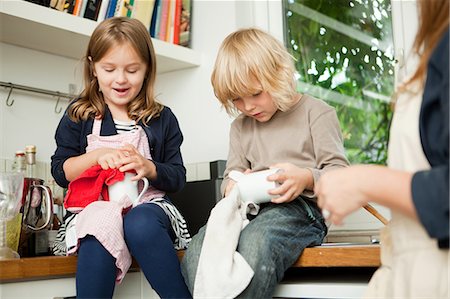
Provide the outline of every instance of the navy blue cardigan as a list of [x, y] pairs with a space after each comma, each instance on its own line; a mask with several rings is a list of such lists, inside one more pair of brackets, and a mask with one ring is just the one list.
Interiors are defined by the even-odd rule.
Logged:
[[[151, 184], [158, 189], [167, 192], [176, 192], [182, 189], [186, 182], [186, 173], [181, 154], [180, 147], [183, 141], [183, 137], [177, 120], [170, 108], [164, 107], [159, 117], [151, 119], [147, 126], [140, 124], [148, 137], [152, 158], [157, 170], [157, 179], [151, 181]], [[87, 141], [87, 135], [92, 134], [93, 121], [93, 117], [85, 121], [74, 122], [69, 118], [66, 111], [59, 124], [55, 134], [55, 138], [57, 146], [55, 153], [51, 158], [51, 169], [53, 177], [60, 186], [67, 187], [69, 183], [65, 176], [63, 165], [66, 160], [71, 157], [80, 155], [86, 153]], [[100, 135], [104, 136], [108, 136], [117, 134], [112, 116], [107, 107], [102, 123]]]
[[434, 51], [428, 64], [427, 77], [420, 114], [420, 120], [419, 124], [421, 141], [424, 152], [431, 166], [430, 170], [417, 172], [413, 177], [412, 184], [412, 190], [413, 200], [420, 220], [431, 237], [438, 239], [440, 248], [449, 248], [449, 32], [447, 31]]

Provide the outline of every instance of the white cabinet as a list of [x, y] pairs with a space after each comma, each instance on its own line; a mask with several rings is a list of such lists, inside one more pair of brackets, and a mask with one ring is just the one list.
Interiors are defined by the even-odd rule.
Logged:
[[[84, 54], [91, 34], [98, 23], [91, 20], [72, 15], [28, 2], [20, 0], [0, 0], [0, 42], [7, 43], [80, 60]], [[157, 56], [157, 72], [162, 73], [199, 66], [201, 59], [200, 54], [191, 49], [161, 41], [156, 39], [152, 39]]]
[[[41, 280], [5, 283], [0, 284], [0, 298], [11, 299], [61, 299], [65, 297], [73, 297], [76, 293], [74, 277], [70, 277], [66, 278], [61, 278]], [[114, 293], [113, 299], [158, 299], [160, 298], [156, 292], [149, 285], [142, 272], [127, 273], [127, 274], [121, 284], [116, 285]]]

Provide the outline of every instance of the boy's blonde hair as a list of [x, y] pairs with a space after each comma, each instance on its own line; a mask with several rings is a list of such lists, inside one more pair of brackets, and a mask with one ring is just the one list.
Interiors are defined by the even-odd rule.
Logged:
[[217, 56], [211, 79], [212, 85], [216, 96], [230, 115], [236, 114], [237, 110], [232, 102], [235, 99], [245, 96], [250, 96], [262, 90], [254, 82], [260, 83], [263, 91], [268, 92], [279, 110], [284, 111], [288, 110], [295, 102], [296, 88], [296, 84], [294, 76], [295, 70], [292, 57], [282, 43], [269, 34], [261, 30], [253, 28], [239, 30], [227, 36], [222, 43]]
[[129, 43], [147, 66], [145, 77], [142, 88], [136, 98], [131, 101], [128, 105], [128, 111], [129, 117], [137, 122], [142, 121], [145, 125], [151, 117], [158, 116], [164, 107], [154, 99], [154, 87], [156, 76], [156, 56], [148, 30], [139, 20], [122, 17], [115, 17], [104, 20], [100, 23], [94, 31], [90, 39], [84, 60], [84, 79], [85, 87], [79, 98], [68, 108], [68, 116], [74, 121], [86, 120], [90, 117], [103, 117], [105, 112], [106, 105], [99, 87], [97, 79], [94, 75], [94, 64], [103, 58], [109, 50], [115, 47], [119, 44]]

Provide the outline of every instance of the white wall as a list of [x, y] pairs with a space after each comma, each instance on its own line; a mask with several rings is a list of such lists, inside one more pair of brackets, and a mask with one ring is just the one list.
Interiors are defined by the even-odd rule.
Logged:
[[[202, 66], [196, 68], [164, 74], [158, 77], [156, 88], [160, 101], [172, 108], [178, 117], [185, 139], [182, 149], [183, 156], [186, 163], [192, 163], [226, 158], [228, 147], [228, 130], [231, 120], [220, 107], [213, 94], [210, 83], [210, 75], [216, 52], [221, 42], [226, 35], [236, 29], [236, 9], [234, 1], [195, 1], [193, 5], [193, 25], [192, 48], [203, 54]], [[7, 107], [5, 103], [9, 89], [0, 88], [0, 142], [0, 158], [11, 159], [16, 149], [22, 149], [28, 144], [36, 144], [38, 151], [37, 160], [49, 162], [55, 147], [53, 136], [61, 114], [54, 114], [56, 99], [46, 96], [14, 90], [11, 96], [15, 101], [12, 107]], [[0, 43], [0, 59], [1, 65], [0, 80], [8, 82], [64, 92], [68, 92], [68, 83], [75, 83], [81, 87], [81, 74], [79, 62], [73, 59]]]
[[[256, 26], [269, 31], [281, 40], [283, 36], [282, 24], [281, 1], [267, 0], [241, 1], [213, 1], [195, 0], [193, 4], [192, 48], [202, 54], [202, 62], [200, 67], [159, 75], [157, 79], [157, 92], [159, 100], [173, 109], [179, 120], [185, 139], [181, 149], [186, 164], [210, 161], [227, 158], [229, 126], [232, 120], [220, 106], [213, 93], [210, 82], [210, 76], [218, 48], [225, 36], [238, 28], [250, 26]], [[7, 107], [5, 103], [8, 90], [0, 87], [0, 159], [12, 159], [15, 150], [22, 149], [28, 144], [35, 144], [38, 150], [37, 159], [48, 163], [55, 148], [54, 133], [61, 115], [54, 112], [56, 99], [29, 93], [14, 91], [12, 97], [15, 101], [13, 107]], [[68, 83], [75, 83], [81, 88], [81, 75], [79, 62], [73, 59], [0, 43], [0, 80], [8, 82], [64, 92], [68, 92]], [[394, 33], [397, 51], [401, 47], [408, 52], [416, 26], [415, 1], [403, 0], [393, 0]], [[380, 223], [362, 210], [358, 215], [349, 218], [346, 228], [350, 229], [363, 227], [372, 228], [379, 227]], [[203, 168], [208, 169], [207, 163], [203, 163]], [[0, 164], [0, 171], [7, 166]]]
[[195, 1], [193, 5], [193, 22], [192, 29], [194, 33], [192, 41], [192, 48], [202, 53], [201, 67], [163, 74], [157, 78], [157, 91], [161, 93], [160, 98], [162, 102], [173, 109], [178, 118], [185, 138], [182, 148], [183, 157], [186, 163], [209, 161], [227, 158], [228, 144], [228, 133], [229, 125], [232, 120], [220, 106], [218, 101], [214, 96], [210, 82], [210, 77], [218, 48], [226, 35], [236, 29], [236, 15], [234, 1]]
[[[184, 159], [186, 163], [209, 161], [227, 158], [229, 126], [232, 120], [221, 107], [218, 101], [214, 96], [210, 82], [210, 77], [218, 49], [223, 39], [230, 33], [241, 27], [255, 26], [270, 31], [282, 41], [281, 1], [226, 1], [194, 1], [193, 26], [194, 34], [192, 48], [201, 52], [203, 56], [201, 67], [160, 75], [157, 84], [163, 102], [174, 110], [181, 124], [185, 139], [182, 149]], [[268, 18], [270, 12], [272, 22]]]
[[[51, 97], [15, 90], [11, 94], [11, 100], [15, 100], [11, 107], [6, 106], [6, 98], [10, 89], [0, 88], [0, 130], [1, 134], [0, 157], [12, 159], [16, 150], [25, 148], [26, 144], [35, 144], [37, 148], [37, 160], [50, 161], [50, 156], [55, 148], [53, 136], [57, 125], [62, 115], [54, 112], [57, 100]], [[67, 92], [69, 83], [77, 82], [77, 61], [60, 56], [52, 55], [7, 44], [0, 43], [0, 57], [1, 67], [0, 80], [13, 83], [63, 92]], [[64, 109], [67, 102], [63, 100], [62, 104]]]

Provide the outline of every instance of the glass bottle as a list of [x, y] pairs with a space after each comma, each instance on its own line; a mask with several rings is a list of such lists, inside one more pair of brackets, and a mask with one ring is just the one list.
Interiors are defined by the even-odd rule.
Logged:
[[25, 149], [26, 161], [27, 165], [26, 170], [27, 168], [26, 175], [29, 178], [35, 178], [36, 176], [36, 146], [34, 145], [27, 145]]
[[12, 166], [12, 171], [15, 172], [19, 172], [25, 175], [26, 171], [26, 163], [25, 152], [21, 150], [19, 150], [15, 152], [15, 155], [14, 160]]

